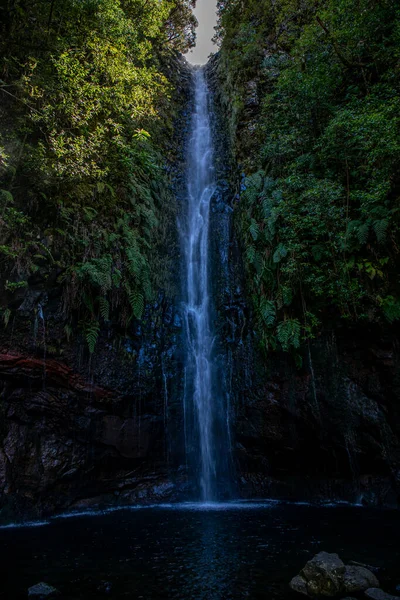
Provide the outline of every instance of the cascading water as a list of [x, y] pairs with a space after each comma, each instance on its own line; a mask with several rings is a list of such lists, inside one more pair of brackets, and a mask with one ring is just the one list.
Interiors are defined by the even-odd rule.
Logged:
[[216, 188], [214, 177], [212, 140], [209, 106], [209, 94], [203, 70], [197, 68], [194, 73], [195, 95], [195, 104], [192, 125], [192, 133], [189, 144], [187, 197], [188, 201], [186, 222], [181, 226], [185, 263], [185, 279], [186, 285], [184, 310], [186, 337], [186, 361], [184, 402], [186, 451], [189, 465], [195, 475], [200, 492], [202, 501], [215, 501], [218, 497], [221, 480], [226, 479], [227, 456], [229, 452], [226, 430], [226, 409], [224, 395], [218, 391], [216, 368], [213, 359], [213, 334], [211, 320], [209, 236], [210, 204]]

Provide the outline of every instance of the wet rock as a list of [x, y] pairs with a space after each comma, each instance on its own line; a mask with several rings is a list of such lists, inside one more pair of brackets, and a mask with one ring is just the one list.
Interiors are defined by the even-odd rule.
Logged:
[[50, 598], [59, 595], [59, 591], [54, 587], [44, 582], [42, 582], [30, 587], [28, 590], [28, 597], [37, 599], [46, 598]]
[[333, 597], [339, 594], [343, 588], [343, 582], [346, 568], [343, 562], [337, 554], [332, 553], [320, 552], [306, 564], [300, 574], [291, 581], [290, 586], [293, 590], [298, 591], [311, 597], [322, 596]]
[[371, 571], [364, 567], [360, 566], [346, 566], [344, 577], [344, 588], [346, 592], [351, 593], [355, 592], [364, 591], [370, 588], [379, 588], [379, 582], [375, 575]]
[[259, 106], [258, 84], [257, 80], [251, 80], [246, 83], [246, 88], [245, 105], [248, 107], [255, 107]]
[[31, 313], [37, 305], [42, 295], [43, 292], [29, 289], [26, 293], [22, 302], [18, 309], [19, 313], [27, 314]]
[[289, 585], [293, 591], [300, 593], [304, 595], [308, 595], [307, 587], [305, 579], [299, 575], [292, 579]]
[[365, 596], [370, 599], [373, 600], [400, 600], [400, 597], [396, 596], [394, 596], [385, 592], [379, 588], [370, 588], [365, 591]]
[[349, 563], [349, 565], [354, 566], [363, 567], [367, 569], [373, 573], [377, 574], [381, 569], [378, 567], [377, 567], [359, 562], [358, 561], [350, 560]]
[[343, 579], [345, 571], [345, 566], [343, 562], [336, 553], [331, 553], [321, 552], [312, 559], [305, 566], [301, 573], [307, 582], [307, 589], [310, 596], [334, 596], [341, 592]]

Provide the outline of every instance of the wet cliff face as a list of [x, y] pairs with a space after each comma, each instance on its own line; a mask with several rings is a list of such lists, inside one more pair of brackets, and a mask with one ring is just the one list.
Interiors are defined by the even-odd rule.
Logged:
[[38, 340], [46, 326], [46, 357], [43, 356], [43, 344], [33, 343], [34, 318], [21, 316], [1, 338], [0, 366], [1, 423], [0, 438], [0, 495], [3, 517], [9, 512], [41, 514], [74, 506], [98, 503], [148, 501], [177, 497], [185, 479], [179, 468], [182, 451], [180, 443], [182, 361], [181, 352], [181, 321], [174, 307], [164, 300], [149, 310], [148, 320], [129, 336], [113, 336], [113, 332], [104, 332], [95, 354], [89, 361], [80, 342], [59, 349], [57, 354], [55, 346], [59, 333], [55, 317], [45, 311], [45, 323], [38, 322]]
[[262, 370], [251, 388], [244, 392], [243, 401], [238, 411], [237, 428], [237, 458], [242, 477], [240, 481], [243, 494], [270, 494], [308, 500], [317, 499], [347, 500], [372, 505], [399, 505], [400, 479], [399, 359], [396, 338], [378, 331], [340, 331], [328, 333], [305, 352], [303, 368], [297, 369], [286, 356], [272, 356], [259, 365]]
[[372, 505], [398, 505], [400, 501], [400, 364], [398, 328], [360, 327], [356, 329], [330, 329], [302, 351], [302, 367], [297, 366], [289, 354], [272, 352], [266, 357], [259, 349], [256, 330], [246, 292], [246, 284], [242, 267], [240, 241], [235, 229], [235, 214], [240, 186], [239, 149], [250, 151], [252, 122], [257, 112], [258, 100], [253, 82], [249, 82], [247, 89], [245, 121], [236, 124], [240, 141], [235, 151], [239, 159], [234, 159], [230, 146], [232, 135], [220, 125], [229, 122], [227, 111], [232, 109], [220, 86], [221, 68], [216, 55], [208, 66], [208, 76], [213, 95], [215, 119], [219, 124], [215, 129], [216, 162], [219, 184], [214, 200], [212, 223], [213, 262], [217, 327], [219, 332], [221, 364], [225, 365], [225, 385], [231, 399], [231, 422], [233, 457], [238, 493], [246, 497], [262, 497], [271, 496], [308, 500], [344, 500]]
[[[39, 515], [78, 506], [102, 503], [148, 501], [178, 498], [186, 486], [186, 473], [179, 466], [184, 463], [183, 440], [182, 387], [183, 383], [182, 324], [180, 313], [180, 269], [170, 273], [170, 290], [160, 289], [153, 304], [147, 307], [142, 322], [134, 322], [124, 330], [112, 320], [100, 331], [94, 354], [90, 357], [84, 337], [77, 326], [65, 333], [61, 286], [56, 268], [49, 273], [43, 269], [30, 279], [28, 288], [17, 290], [11, 300], [12, 312], [8, 322], [2, 320], [0, 332], [0, 511], [3, 518], [14, 515]], [[176, 144], [170, 151], [171, 162], [168, 167], [178, 207], [186, 194], [185, 149], [190, 122], [191, 74], [185, 63], [176, 61], [167, 68], [180, 69], [174, 76], [184, 108], [177, 117]], [[175, 218], [171, 219], [170, 246], [164, 250], [173, 265], [180, 265], [180, 250]], [[78, 326], [79, 314], [70, 319]]]

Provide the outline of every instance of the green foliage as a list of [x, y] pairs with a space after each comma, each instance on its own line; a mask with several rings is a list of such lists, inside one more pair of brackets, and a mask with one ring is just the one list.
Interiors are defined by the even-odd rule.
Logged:
[[90, 354], [93, 354], [96, 345], [100, 330], [100, 324], [96, 321], [92, 321], [84, 325], [86, 326], [84, 328], [85, 333], [85, 337], [88, 347]]
[[301, 327], [300, 322], [296, 319], [289, 319], [282, 322], [277, 326], [277, 337], [284, 351], [288, 351], [292, 347], [296, 349], [300, 348], [300, 335]]
[[[222, 0], [218, 3], [219, 17], [217, 38], [221, 46], [219, 69], [222, 98], [225, 103], [236, 157], [246, 175], [236, 212], [236, 221], [243, 246], [249, 286], [253, 297], [260, 339], [265, 348], [276, 347], [276, 340], [284, 350], [296, 349], [300, 341], [314, 336], [327, 322], [368, 320], [372, 321], [397, 320], [400, 298], [399, 263], [400, 113], [399, 59], [400, 55], [400, 7], [394, 0], [361, 0], [356, 4], [350, 0], [274, 0], [258, 1]], [[276, 320], [261, 318], [263, 305], [276, 307]], [[248, 108], [249, 89], [256, 90], [257, 103]]]
[[3, 315], [3, 319], [4, 327], [7, 328], [11, 315], [11, 310], [8, 308], [4, 310]]
[[166, 166], [174, 147], [172, 123], [184, 99], [178, 98], [172, 84], [177, 51], [185, 51], [194, 44], [196, 20], [192, 13], [195, 0], [91, 0], [82, 2], [68, 0], [61, 2], [8, 3], [1, 12], [0, 35], [0, 98], [5, 101], [5, 121], [14, 123], [12, 152], [0, 138], [0, 278], [6, 291], [13, 294], [38, 270], [48, 276], [52, 269], [57, 270], [63, 289], [63, 306], [66, 320], [71, 323], [71, 313], [78, 315], [91, 353], [98, 335], [97, 323], [110, 320], [125, 327], [133, 318], [142, 319], [146, 302], [152, 301], [156, 287], [166, 286], [169, 269], [166, 253], [168, 223], [173, 222], [174, 202]]
[[382, 309], [387, 320], [391, 323], [395, 321], [400, 319], [400, 300], [392, 296], [388, 296], [381, 300]]

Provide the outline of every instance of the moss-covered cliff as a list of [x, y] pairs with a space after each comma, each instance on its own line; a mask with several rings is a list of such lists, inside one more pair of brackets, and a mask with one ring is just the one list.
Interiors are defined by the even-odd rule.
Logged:
[[[226, 173], [234, 225], [230, 240], [230, 264], [244, 265], [243, 284], [224, 323], [235, 332], [232, 360], [235, 421], [235, 461], [242, 494], [343, 498], [371, 503], [398, 504], [400, 478], [399, 360], [398, 213], [400, 156], [398, 143], [400, 90], [398, 85], [399, 53], [398, 5], [393, 2], [265, 2], [230, 0], [219, 3], [219, 53], [212, 58], [208, 68], [217, 111], [225, 125], [225, 148], [230, 147]], [[220, 304], [229, 311], [228, 300]]]
[[400, 314], [399, 286], [398, 215], [400, 151], [399, 143], [399, 10], [396, 2], [306, 1], [265, 2], [228, 0], [220, 3], [219, 35], [221, 46], [218, 62], [220, 100], [229, 123], [229, 132], [238, 166], [236, 220], [241, 240], [260, 342], [266, 350], [280, 348], [294, 353], [326, 328], [376, 323], [383, 329], [398, 321]]

